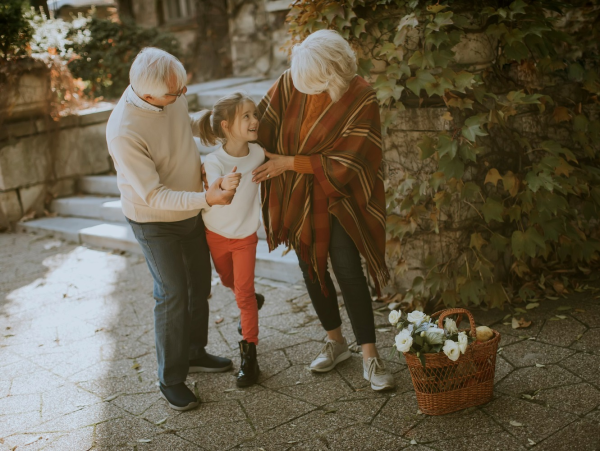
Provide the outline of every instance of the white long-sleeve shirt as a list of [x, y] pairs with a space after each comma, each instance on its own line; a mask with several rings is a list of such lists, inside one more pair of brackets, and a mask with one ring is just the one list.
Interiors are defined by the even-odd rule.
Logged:
[[187, 101], [183, 95], [176, 102], [157, 111], [141, 108], [127, 101], [133, 90], [128, 87], [109, 118], [106, 133], [109, 152], [114, 162], [117, 173], [117, 183], [121, 193], [122, 209], [126, 217], [137, 222], [172, 222], [184, 220], [196, 216], [202, 209], [209, 208], [206, 202], [201, 179], [201, 158], [192, 135], [198, 135], [198, 120], [189, 117]]
[[230, 173], [236, 165], [237, 171], [242, 174], [241, 180], [231, 204], [227, 205], [214, 205], [208, 210], [203, 210], [202, 214], [205, 226], [208, 230], [230, 239], [239, 239], [248, 237], [257, 231], [261, 225], [260, 218], [260, 207], [259, 188], [258, 184], [252, 182], [252, 171], [264, 163], [264, 150], [258, 144], [248, 143], [249, 151], [248, 156], [240, 157], [232, 157], [221, 147], [205, 157], [205, 169], [209, 185], [213, 183], [216, 179]]

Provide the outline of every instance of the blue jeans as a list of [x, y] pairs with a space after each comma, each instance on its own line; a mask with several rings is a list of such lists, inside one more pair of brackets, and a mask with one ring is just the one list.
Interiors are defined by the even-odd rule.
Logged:
[[138, 223], [128, 219], [137, 240], [141, 246], [154, 281], [153, 295], [156, 301], [154, 309], [155, 339], [158, 364], [158, 376], [161, 383], [166, 386], [174, 385], [185, 381], [188, 373], [189, 361], [202, 356], [207, 343], [209, 314], [208, 299], [211, 288], [211, 265], [203, 220], [200, 215], [183, 221], [154, 223]]
[[[331, 215], [331, 225], [329, 255], [331, 260], [333, 270], [341, 290], [347, 312], [358, 344], [376, 343], [374, 317], [372, 306], [372, 301], [367, 282], [362, 268], [360, 254], [352, 239], [347, 233], [336, 217]], [[310, 276], [308, 265], [298, 256], [299, 263], [311, 301], [319, 319], [326, 331], [331, 331], [341, 326], [341, 319], [339, 311], [336, 290], [328, 270], [325, 275], [325, 281], [329, 296], [324, 295], [316, 275], [313, 281]]]

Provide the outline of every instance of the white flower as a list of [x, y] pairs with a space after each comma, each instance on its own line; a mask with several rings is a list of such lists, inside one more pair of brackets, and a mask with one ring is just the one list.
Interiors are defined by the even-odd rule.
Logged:
[[460, 357], [460, 351], [458, 343], [455, 342], [451, 340], [446, 340], [443, 347], [443, 352], [447, 355], [450, 360], [455, 361]]
[[423, 312], [416, 310], [408, 314], [407, 318], [409, 322], [413, 323], [416, 325], [418, 325], [425, 320], [426, 316]]
[[444, 337], [444, 330], [434, 326], [424, 332], [424, 337], [427, 342], [432, 345], [439, 344], [443, 343]]
[[466, 351], [468, 344], [468, 338], [465, 332], [460, 332], [458, 336], [458, 345], [461, 353], [464, 354]]
[[394, 310], [392, 310], [389, 315], [389, 321], [392, 325], [396, 325], [401, 318], [401, 312]]
[[395, 343], [396, 347], [399, 352], [408, 352], [412, 345], [413, 339], [409, 331], [404, 328], [395, 338]]
[[458, 333], [458, 329], [456, 323], [453, 319], [449, 318], [446, 318], [444, 326], [444, 328], [449, 334], [453, 334]]

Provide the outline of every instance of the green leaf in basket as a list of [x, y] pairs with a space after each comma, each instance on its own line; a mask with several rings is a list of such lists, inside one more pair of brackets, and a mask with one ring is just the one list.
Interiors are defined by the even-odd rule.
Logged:
[[423, 368], [427, 367], [426, 366], [426, 358], [424, 353], [420, 353], [418, 356], [421, 362]]

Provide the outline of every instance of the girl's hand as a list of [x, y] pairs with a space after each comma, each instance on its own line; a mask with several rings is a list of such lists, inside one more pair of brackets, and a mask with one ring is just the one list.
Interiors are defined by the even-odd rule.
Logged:
[[239, 185], [241, 177], [241, 173], [236, 173], [237, 167], [232, 168], [232, 172], [224, 176], [221, 185], [221, 189], [228, 191], [234, 190], [235, 191]]
[[263, 149], [266, 157], [269, 161], [268, 161], [253, 171], [253, 177], [252, 181], [256, 183], [260, 183], [266, 180], [271, 179], [280, 175], [287, 170], [293, 170], [294, 166], [294, 156], [286, 156], [270, 153]]

